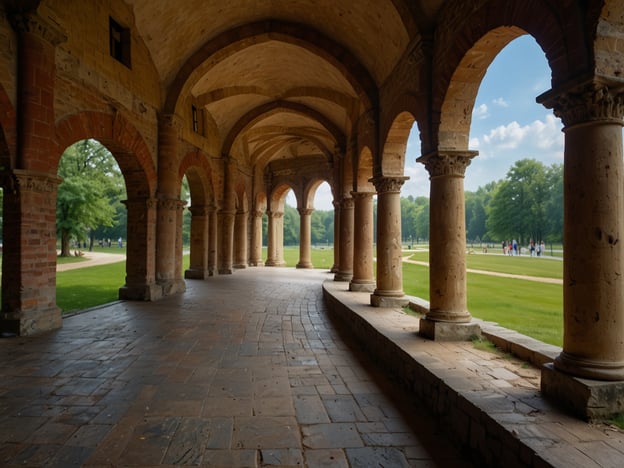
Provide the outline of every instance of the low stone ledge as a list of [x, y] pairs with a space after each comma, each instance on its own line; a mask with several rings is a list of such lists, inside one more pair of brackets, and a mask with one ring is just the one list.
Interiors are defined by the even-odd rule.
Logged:
[[[438, 418], [442, 428], [448, 430], [448, 436], [470, 453], [480, 466], [533, 467], [556, 466], [596, 466], [601, 457], [610, 457], [620, 460], [624, 457], [624, 434], [615, 431], [609, 434], [561, 411], [558, 406], [541, 397], [539, 389], [534, 387], [496, 385], [495, 370], [470, 368], [463, 355], [470, 344], [463, 343], [435, 342], [419, 336], [419, 318], [403, 313], [400, 308], [377, 308], [367, 304], [368, 294], [347, 291], [344, 284], [327, 281], [323, 285], [324, 298], [330, 313], [346, 324], [348, 329], [369, 353]], [[501, 348], [526, 350], [536, 362], [548, 359], [559, 352], [539, 342], [525, 341], [520, 334], [517, 343], [508, 343]], [[483, 321], [484, 328], [494, 337], [497, 326]], [[590, 446], [601, 446], [601, 454], [594, 455], [583, 448]], [[483, 364], [476, 359], [471, 365], [478, 367]]]

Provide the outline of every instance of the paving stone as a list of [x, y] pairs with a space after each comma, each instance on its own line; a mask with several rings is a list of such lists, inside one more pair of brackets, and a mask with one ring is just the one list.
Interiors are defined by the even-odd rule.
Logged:
[[268, 448], [272, 449], [285, 448], [300, 448], [301, 444], [299, 428], [295, 418], [291, 417], [239, 417], [235, 418], [234, 428], [233, 447], [243, 449], [260, 449]]
[[303, 443], [304, 447], [313, 449], [334, 448], [361, 447], [364, 445], [362, 440], [358, 432], [355, 424], [345, 423], [331, 423], [325, 424], [306, 425], [302, 427], [303, 439]]
[[349, 466], [344, 451], [339, 449], [315, 450], [308, 450], [310, 449], [304, 451], [305, 460], [307, 468], [322, 468], [326, 467], [331, 468], [348, 468]]
[[399, 449], [391, 448], [366, 447], [362, 448], [346, 449], [347, 458], [352, 467], [371, 467], [375, 466], [384, 467], [409, 468], [410, 466], [403, 453]]

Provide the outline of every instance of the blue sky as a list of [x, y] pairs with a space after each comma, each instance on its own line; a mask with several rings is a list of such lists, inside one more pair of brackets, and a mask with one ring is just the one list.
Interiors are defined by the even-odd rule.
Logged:
[[[550, 89], [551, 73], [542, 50], [531, 36], [521, 36], [503, 49], [491, 64], [480, 87], [473, 111], [469, 148], [480, 152], [467, 169], [465, 177], [465, 190], [474, 191], [491, 181], [503, 179], [515, 161], [525, 158], [534, 158], [548, 165], [563, 162], [563, 136], [561, 121], [553, 115], [552, 111], [536, 103], [535, 97]], [[420, 143], [417, 129], [413, 129], [408, 142], [406, 155], [405, 174], [411, 178], [402, 187], [402, 196], [429, 196], [429, 185], [428, 174], [423, 165], [415, 162], [420, 155]], [[323, 184], [315, 197], [315, 208], [323, 210], [333, 209], [327, 184]]]

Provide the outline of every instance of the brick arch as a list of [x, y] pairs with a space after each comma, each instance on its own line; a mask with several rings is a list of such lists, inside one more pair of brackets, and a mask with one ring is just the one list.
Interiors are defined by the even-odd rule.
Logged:
[[16, 143], [17, 139], [16, 122], [16, 112], [9, 99], [9, 97], [0, 83], [0, 167], [11, 168], [15, 168]]
[[408, 139], [415, 120], [414, 116], [410, 112], [404, 111], [397, 115], [394, 119], [383, 142], [383, 147], [381, 153], [381, 160], [379, 165], [382, 172], [374, 175], [393, 176], [401, 176], [404, 174], [405, 154]]
[[112, 114], [86, 111], [69, 116], [58, 123], [56, 127], [56, 151], [51, 157], [49, 163], [49, 172], [56, 173], [61, 156], [67, 147], [78, 141], [90, 138], [96, 139], [110, 150], [119, 165], [125, 180], [128, 199], [143, 198], [151, 198], [155, 192], [157, 178], [152, 156], [140, 132], [126, 119], [118, 113]]
[[214, 199], [214, 190], [211, 178], [212, 176], [212, 169], [207, 158], [207, 155], [197, 149], [185, 155], [180, 163], [178, 175], [178, 181], [181, 185], [182, 178], [186, 175], [188, 180], [192, 203], [199, 205], [209, 205]]
[[268, 41], [275, 40], [300, 46], [326, 60], [342, 73], [358, 95], [366, 103], [365, 107], [374, 107], [377, 102], [377, 86], [371, 74], [357, 58], [341, 45], [306, 25], [274, 20], [266, 20], [237, 27], [223, 33], [214, 38], [205, 44], [183, 64], [168, 91], [164, 108], [166, 113], [174, 113], [184, 89], [189, 86], [195, 74], [213, 60], [219, 60], [246, 47]]
[[546, 3], [539, 0], [510, 0], [503, 9], [497, 1], [484, 1], [479, 9], [459, 0], [454, 0], [446, 3], [440, 13], [439, 28], [436, 32], [433, 55], [432, 126], [427, 139], [430, 143], [429, 148], [423, 148], [424, 153], [438, 148], [453, 149], [467, 149], [471, 114], [481, 80], [495, 56], [512, 40], [524, 34], [530, 34], [544, 51], [552, 73], [552, 86], [559, 85], [591, 69], [592, 58], [588, 46], [588, 35], [578, 33], [586, 30], [585, 20], [578, 6], [572, 2], [566, 9], [550, 9]]

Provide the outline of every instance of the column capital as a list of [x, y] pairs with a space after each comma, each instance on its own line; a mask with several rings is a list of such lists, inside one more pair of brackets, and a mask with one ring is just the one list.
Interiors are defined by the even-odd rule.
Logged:
[[143, 208], [152, 209], [156, 208], [158, 204], [158, 200], [155, 198], [140, 198], [138, 199], [126, 200], [122, 200], [121, 203], [125, 205], [126, 209], [137, 208]]
[[354, 199], [361, 199], [372, 198], [375, 194], [375, 192], [362, 191], [360, 192], [353, 191], [352, 190], [351, 195]]
[[300, 216], [307, 216], [311, 215], [314, 211], [314, 209], [312, 208], [297, 208], [298, 213], [299, 211]]
[[261, 210], [257, 210], [253, 211], [253, 216], [256, 218], [262, 218], [264, 216], [265, 212]]
[[62, 178], [55, 175], [36, 171], [14, 169], [12, 173], [12, 176], [15, 183], [20, 190], [25, 190], [31, 192], [50, 193], [55, 191], [57, 186], [62, 182]]
[[189, 207], [189, 210], [193, 216], [197, 216], [199, 217], [204, 216], [208, 216], [210, 212], [210, 207], [203, 205], [193, 205]]
[[268, 211], [267, 214], [269, 218], [280, 218], [284, 216], [284, 212], [278, 212]]
[[546, 107], [552, 109], [555, 115], [561, 119], [565, 127], [588, 122], [601, 122], [623, 124], [624, 110], [624, 83], [611, 83], [603, 79], [596, 77], [579, 83], [575, 83], [556, 89], [550, 90], [537, 97], [537, 101]]
[[378, 193], [400, 193], [401, 187], [410, 178], [407, 176], [378, 176], [371, 179], [370, 180], [374, 185]]
[[478, 151], [472, 151], [466, 150], [462, 151], [452, 150], [439, 150], [422, 156], [416, 160], [423, 164], [429, 173], [431, 178], [443, 176], [464, 177], [466, 168], [470, 165], [472, 158], [478, 155]]
[[27, 33], [35, 35], [39, 37], [43, 40], [55, 46], [67, 41], [67, 36], [60, 25], [48, 18], [44, 18], [35, 12], [24, 12], [9, 15], [9, 20], [14, 30], [20, 33]]
[[171, 210], [172, 211], [181, 210], [185, 207], [187, 202], [182, 200], [176, 199], [158, 199], [158, 208], [161, 209]]

